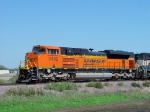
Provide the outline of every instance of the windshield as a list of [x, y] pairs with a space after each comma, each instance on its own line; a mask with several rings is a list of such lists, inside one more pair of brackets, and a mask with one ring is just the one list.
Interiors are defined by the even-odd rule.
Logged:
[[150, 67], [149, 65], [147, 66], [141, 66], [145, 69], [148, 69], [149, 71]]
[[34, 47], [32, 51], [34, 54], [39, 54], [45, 52], [45, 48], [35, 47]]

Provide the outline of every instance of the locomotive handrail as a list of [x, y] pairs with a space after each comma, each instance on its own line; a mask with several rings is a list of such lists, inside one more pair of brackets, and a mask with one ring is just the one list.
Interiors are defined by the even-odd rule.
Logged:
[[31, 68], [32, 66], [32, 65], [30, 61], [31, 60], [26, 60], [29, 61]]
[[37, 67], [36, 63], [34, 61], [34, 65]]

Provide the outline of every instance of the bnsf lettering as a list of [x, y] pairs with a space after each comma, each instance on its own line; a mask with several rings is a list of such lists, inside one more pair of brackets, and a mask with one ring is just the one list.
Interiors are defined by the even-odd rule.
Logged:
[[84, 62], [88, 62], [97, 63], [103, 63], [107, 60], [97, 60], [89, 59], [85, 59]]
[[49, 57], [49, 59], [48, 57], [49, 61], [58, 61], [58, 57]]

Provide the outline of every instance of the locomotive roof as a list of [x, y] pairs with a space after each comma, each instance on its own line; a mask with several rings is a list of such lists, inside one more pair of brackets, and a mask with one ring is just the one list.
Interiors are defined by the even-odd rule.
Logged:
[[76, 54], [85, 55], [83, 54], [87, 55], [102, 56], [107, 56], [109, 58], [113, 58], [113, 59], [117, 58], [115, 59], [119, 58], [128, 59], [130, 57], [134, 58], [134, 53], [132, 52], [123, 51], [119, 50], [113, 51], [115, 50], [111, 50], [97, 51], [91, 51], [87, 49], [83, 48], [76, 48], [64, 47], [60, 47], [61, 49], [61, 53], [64, 54], [72, 55]]
[[[61, 49], [61, 54], [70, 55], [85, 55], [100, 56], [108, 56], [106, 57], [111, 58], [116, 59], [114, 58], [118, 59], [116, 58], [122, 58], [126, 59], [130, 57], [134, 58], [134, 54], [135, 53], [126, 51], [118, 50], [111, 50], [97, 51], [91, 51], [94, 49], [81, 48], [77, 48], [65, 47], [51, 46], [45, 46], [48, 47], [52, 47], [57, 48], [57, 47]], [[42, 45], [36, 45], [39, 46], [44, 46]]]
[[142, 60], [150, 60], [150, 53], [141, 53], [139, 54], [135, 54], [137, 59]]

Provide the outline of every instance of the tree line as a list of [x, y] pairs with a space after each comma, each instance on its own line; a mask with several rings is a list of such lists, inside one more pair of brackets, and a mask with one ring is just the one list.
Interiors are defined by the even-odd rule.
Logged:
[[15, 71], [19, 69], [17, 68], [10, 69], [2, 65], [0, 65], [0, 70], [8, 70]]

